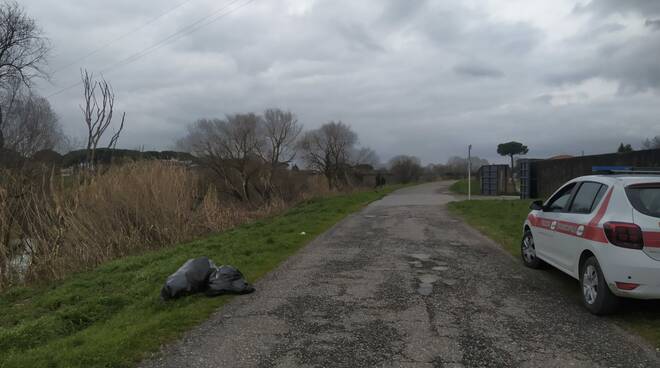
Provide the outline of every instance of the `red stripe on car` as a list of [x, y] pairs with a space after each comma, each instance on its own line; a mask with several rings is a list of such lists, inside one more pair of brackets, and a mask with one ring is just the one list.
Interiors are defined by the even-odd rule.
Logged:
[[604, 216], [607, 210], [613, 192], [613, 188], [610, 188], [594, 218], [590, 221], [588, 225], [591, 226], [597, 226]]
[[584, 231], [584, 232], [582, 237], [586, 239], [598, 242], [607, 244], [609, 242], [606, 237], [603, 228], [596, 226], [586, 225]]
[[[589, 223], [585, 225], [564, 221], [556, 221], [555, 228], [551, 229], [552, 223], [555, 221], [535, 216], [531, 214], [528, 217], [530, 224], [535, 227], [539, 227], [548, 229], [568, 235], [582, 238], [606, 244], [608, 243], [604, 230], [599, 225], [607, 210], [613, 193], [613, 188], [610, 188], [596, 214]], [[660, 247], [660, 233], [658, 233], [657, 246]], [[581, 226], [583, 227], [581, 233], [579, 232]]]
[[539, 225], [539, 218], [530, 213], [527, 218], [529, 221], [531, 226], [538, 227]]

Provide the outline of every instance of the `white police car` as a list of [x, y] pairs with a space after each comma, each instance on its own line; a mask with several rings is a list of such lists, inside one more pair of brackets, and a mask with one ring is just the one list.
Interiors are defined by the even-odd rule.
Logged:
[[646, 299], [660, 299], [660, 171], [620, 170], [608, 170], [609, 174], [585, 176], [571, 180], [558, 189], [545, 203], [538, 201], [532, 203], [530, 212], [525, 222], [521, 251], [523, 261], [528, 267], [538, 268], [547, 263], [579, 280], [581, 286], [583, 303], [593, 314], [606, 314], [615, 311], [619, 303], [619, 297]]

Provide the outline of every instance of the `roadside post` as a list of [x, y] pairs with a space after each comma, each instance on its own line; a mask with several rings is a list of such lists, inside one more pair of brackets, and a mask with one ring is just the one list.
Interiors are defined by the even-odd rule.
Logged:
[[471, 200], [471, 150], [472, 146], [471, 143], [468, 147], [468, 200]]

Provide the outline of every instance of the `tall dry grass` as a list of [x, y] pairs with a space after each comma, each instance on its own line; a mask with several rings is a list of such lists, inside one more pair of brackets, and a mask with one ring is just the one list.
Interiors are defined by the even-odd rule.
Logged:
[[20, 283], [59, 279], [73, 272], [84, 270], [109, 260], [147, 250], [161, 248], [205, 234], [223, 230], [251, 220], [278, 212], [298, 200], [325, 193], [326, 184], [313, 177], [298, 181], [300, 185], [289, 187], [286, 199], [275, 199], [258, 206], [248, 206], [225, 198], [196, 171], [162, 162], [132, 162], [110, 168], [101, 174], [92, 176], [78, 175], [62, 177], [52, 172], [42, 172], [38, 175], [5, 171], [0, 174], [0, 278], [0, 290]]

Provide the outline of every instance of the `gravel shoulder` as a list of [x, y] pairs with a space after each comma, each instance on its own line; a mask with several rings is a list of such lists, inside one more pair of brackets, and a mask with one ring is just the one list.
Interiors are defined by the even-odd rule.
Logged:
[[544, 272], [527, 269], [497, 245], [460, 221], [449, 215], [444, 205], [453, 199], [444, 183], [431, 183], [399, 190], [346, 219], [318, 238], [257, 283], [257, 293], [235, 298], [207, 321], [144, 363], [142, 367], [496, 367], [660, 367], [660, 356], [644, 342], [603, 319], [587, 314], [575, 299], [562, 292]]

